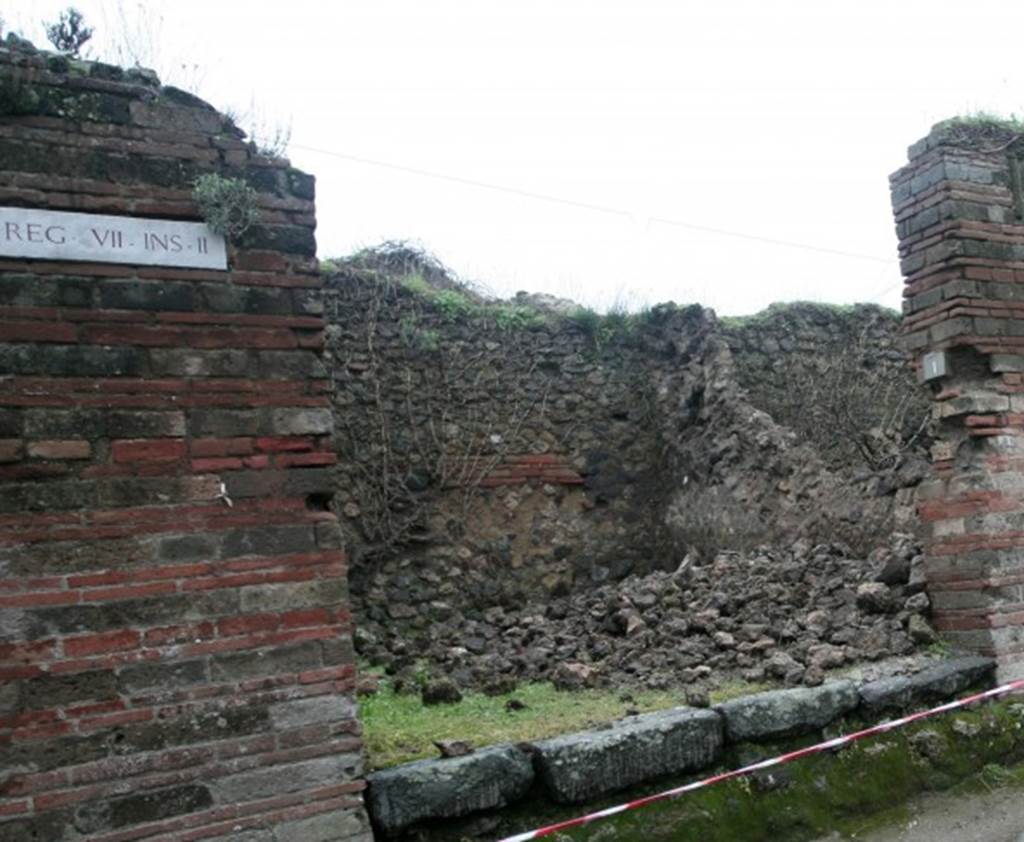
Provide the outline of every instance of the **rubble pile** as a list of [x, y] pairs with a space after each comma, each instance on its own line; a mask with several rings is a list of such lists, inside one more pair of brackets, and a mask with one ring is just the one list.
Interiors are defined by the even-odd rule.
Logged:
[[688, 557], [675, 572], [655, 572], [514, 609], [498, 606], [465, 617], [454, 603], [445, 621], [435, 621], [416, 635], [389, 635], [386, 624], [368, 623], [357, 629], [356, 645], [362, 656], [395, 676], [396, 686], [412, 689], [427, 676], [451, 680], [456, 686], [498, 693], [510, 691], [518, 682], [550, 680], [563, 689], [602, 686], [693, 689], [733, 680], [771, 681], [812, 686], [822, 683], [827, 671], [855, 663], [908, 654], [936, 639], [929, 623], [920, 548], [910, 536], [896, 532], [886, 548], [874, 551], [869, 559], [851, 558], [847, 546], [797, 541], [786, 550], [762, 549], [748, 553], [722, 552], [707, 564]]

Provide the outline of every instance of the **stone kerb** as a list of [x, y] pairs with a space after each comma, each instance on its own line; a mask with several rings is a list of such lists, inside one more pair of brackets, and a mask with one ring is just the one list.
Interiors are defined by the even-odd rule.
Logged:
[[940, 437], [933, 450], [933, 478], [919, 489], [919, 511], [926, 530], [928, 583], [937, 628], [951, 643], [997, 659], [1002, 680], [1024, 676], [1024, 597], [1020, 588], [1024, 578], [1024, 455], [1021, 444], [1024, 425], [1024, 197], [1021, 136], [1010, 126], [952, 121], [935, 127], [928, 137], [909, 148], [909, 163], [890, 178], [905, 288], [904, 338], [923, 379], [932, 387]]
[[243, 179], [256, 191], [257, 223], [226, 251], [226, 270], [60, 257], [32, 258], [9, 248], [0, 257], [0, 766], [0, 838], [89, 840], [246, 838], [263, 842], [370, 839], [362, 803], [361, 742], [352, 699], [354, 680], [346, 559], [330, 501], [334, 455], [328, 381], [322, 362], [323, 311], [315, 258], [314, 179], [282, 161], [259, 156], [228, 119], [190, 94], [161, 86], [152, 74], [0, 47], [0, 212], [12, 207], [11, 220], [69, 212], [156, 221], [162, 243], [171, 242], [169, 224], [200, 223], [191, 185], [203, 172]]
[[[701, 777], [791, 749], [793, 737], [813, 741], [827, 729], [849, 730], [846, 719], [875, 721], [890, 714], [902, 715], [925, 704], [951, 700], [969, 688], [990, 686], [995, 670], [995, 661], [975, 656], [938, 662], [915, 673], [861, 683], [840, 680], [816, 687], [774, 690], [736, 698], [710, 709], [680, 708], [627, 717], [603, 728], [564, 735], [530, 744], [488, 746], [463, 757], [418, 761], [369, 774], [368, 806], [373, 822], [384, 839], [449, 839], [460, 834], [452, 820], [485, 814], [500, 821], [480, 825], [512, 832], [543, 815], [556, 820], [545, 805], [571, 805], [570, 816], [586, 811], [583, 805], [613, 796], [625, 801], [624, 790], [661, 779], [677, 782], [681, 774], [696, 773]], [[731, 804], [730, 809], [758, 811], [757, 804]], [[515, 813], [524, 803], [532, 809]]]

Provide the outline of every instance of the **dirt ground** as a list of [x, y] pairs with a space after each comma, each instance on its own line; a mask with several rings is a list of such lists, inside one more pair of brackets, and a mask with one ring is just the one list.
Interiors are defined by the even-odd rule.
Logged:
[[853, 839], [863, 842], [957, 842], [1024, 842], [1024, 790], [1012, 787], [986, 792], [967, 795], [930, 794], [917, 799], [909, 805], [910, 816], [886, 829], [871, 831], [863, 834], [833, 835], [820, 839], [815, 842], [842, 842]]

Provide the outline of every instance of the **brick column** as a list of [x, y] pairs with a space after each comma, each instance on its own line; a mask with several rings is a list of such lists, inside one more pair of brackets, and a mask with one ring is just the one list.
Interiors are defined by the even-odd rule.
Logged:
[[362, 804], [361, 745], [353, 698], [354, 672], [345, 556], [330, 502], [334, 456], [327, 376], [319, 356], [323, 338], [322, 305], [315, 258], [313, 178], [248, 147], [230, 121], [193, 96], [160, 85], [151, 74], [0, 48], [0, 206], [198, 220], [191, 183], [205, 171], [243, 179], [258, 191], [259, 222], [228, 250], [228, 271], [0, 258], [0, 838], [7, 840], [243, 840], [257, 842], [369, 840]]
[[1024, 388], [1024, 206], [1021, 177], [1024, 142], [1009, 127], [950, 123], [937, 125], [925, 139], [909, 148], [909, 163], [890, 178], [905, 280], [904, 327], [906, 344], [935, 396], [934, 411], [939, 423], [939, 439], [933, 449], [934, 475], [920, 489], [919, 510], [926, 534], [928, 586], [938, 631], [953, 644], [997, 658], [1002, 679], [1024, 676]]

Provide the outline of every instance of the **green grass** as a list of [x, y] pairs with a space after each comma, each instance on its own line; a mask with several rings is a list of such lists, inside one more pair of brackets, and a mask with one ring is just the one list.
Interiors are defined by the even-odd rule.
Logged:
[[718, 685], [709, 692], [711, 704], [716, 705], [737, 698], [773, 689], [777, 689], [777, 685], [756, 682], [732, 681]]
[[[647, 712], [685, 704], [679, 691], [639, 691], [631, 694], [633, 702], [622, 701], [623, 690], [589, 690], [570, 693], [557, 691], [549, 682], [523, 685], [513, 693], [491, 697], [478, 693], [467, 693], [461, 703], [450, 705], [423, 706], [418, 695], [398, 695], [383, 680], [379, 692], [361, 700], [360, 717], [364, 727], [364, 739], [370, 767], [377, 769], [438, 755], [433, 740], [453, 739], [466, 740], [476, 747], [499, 743], [541, 739], [585, 729], [624, 717], [628, 709]], [[527, 706], [524, 710], [507, 711], [505, 705], [513, 697]]]
[[[478, 693], [467, 693], [461, 703], [450, 705], [423, 706], [418, 695], [396, 694], [384, 679], [377, 693], [362, 699], [360, 717], [364, 727], [364, 737], [370, 768], [379, 769], [419, 759], [439, 756], [432, 741], [450, 739], [466, 740], [476, 747], [500, 743], [536, 740], [587, 729], [622, 718], [629, 709], [643, 713], [685, 705], [682, 690], [648, 691], [629, 691], [630, 701], [623, 701], [624, 689], [613, 689], [560, 692], [549, 683], [535, 683], [522, 686], [512, 693], [491, 697]], [[710, 693], [713, 704], [765, 689], [766, 685], [737, 683], [720, 686]], [[508, 711], [505, 704], [513, 698], [527, 705], [524, 710]]]
[[1001, 763], [992, 762], [985, 765], [978, 776], [978, 783], [990, 791], [1011, 786], [1018, 787], [1024, 784], [1024, 767], [1009, 768]]

